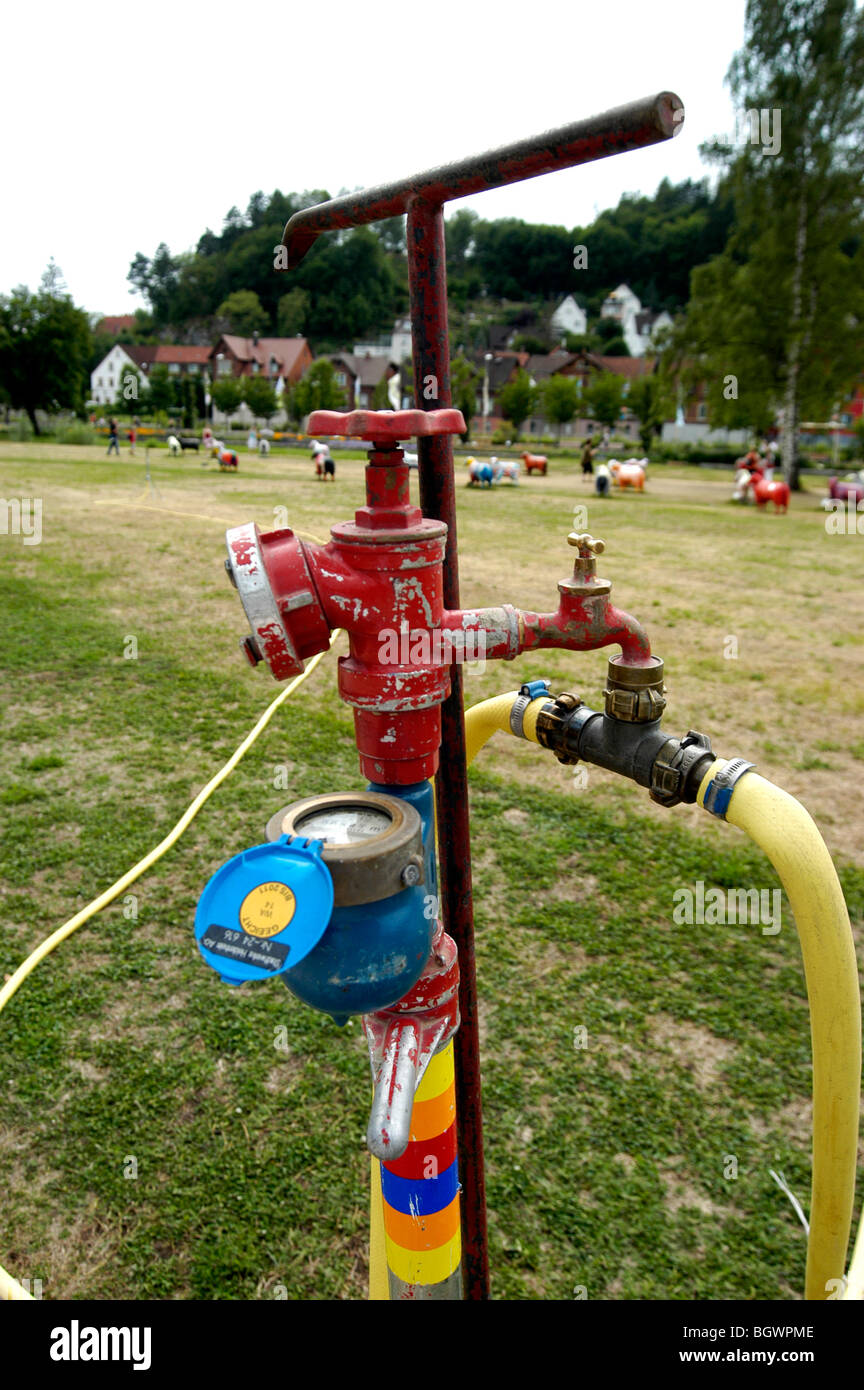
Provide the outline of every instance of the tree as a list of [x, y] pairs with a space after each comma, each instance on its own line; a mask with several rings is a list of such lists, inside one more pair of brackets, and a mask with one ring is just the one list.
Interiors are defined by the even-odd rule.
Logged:
[[623, 357], [627, 357], [631, 356], [629, 348], [623, 336], [619, 334], [602, 343], [601, 351], [601, 355], [611, 357], [619, 356]]
[[669, 385], [665, 378], [657, 372], [634, 379], [631, 384], [627, 404], [639, 421], [639, 434], [643, 452], [648, 455], [654, 436], [661, 432], [663, 424], [672, 408]]
[[181, 416], [182, 428], [188, 430], [193, 430], [196, 425], [196, 409], [197, 401], [195, 380], [190, 376], [186, 375], [179, 380], [178, 403]]
[[323, 358], [313, 363], [304, 376], [289, 392], [289, 417], [299, 422], [317, 409], [338, 410], [344, 406], [344, 392], [336, 381], [335, 369], [331, 363]]
[[738, 108], [746, 114], [745, 145], [708, 147], [702, 152], [729, 167], [735, 210], [734, 228], [723, 253], [693, 272], [691, 301], [678, 340], [679, 358], [705, 382], [711, 423], [762, 428], [782, 411], [781, 453], [787, 483], [798, 487], [800, 417], [823, 419], [854, 382], [864, 358], [864, 217], [861, 210], [864, 173], [864, 13], [850, 0], [748, 0], [744, 48], [734, 58], [727, 77]]
[[452, 403], [453, 407], [461, 411], [466, 423], [466, 432], [461, 437], [463, 443], [467, 443], [470, 438], [472, 420], [476, 412], [477, 392], [482, 381], [482, 377], [476, 367], [460, 354], [451, 360], [450, 367]]
[[260, 331], [268, 326], [268, 316], [261, 303], [258, 294], [251, 290], [241, 289], [231, 293], [217, 308], [217, 315], [228, 320], [229, 331], [244, 337], [251, 337], [256, 331]]
[[216, 408], [226, 416], [228, 422], [231, 416], [239, 407], [244, 398], [244, 384], [242, 380], [231, 376], [217, 378], [213, 383], [210, 390], [211, 398]]
[[623, 400], [623, 379], [612, 372], [601, 372], [592, 381], [585, 392], [586, 412], [592, 419], [611, 428], [618, 422]]
[[537, 389], [525, 369], [520, 369], [514, 378], [505, 384], [499, 394], [499, 408], [503, 418], [512, 424], [517, 438], [522, 424], [533, 413], [538, 397]]
[[164, 363], [158, 363], [152, 367], [148, 380], [150, 404], [154, 412], [168, 412], [174, 409], [175, 403], [174, 383], [172, 377]]
[[171, 256], [169, 249], [165, 243], [161, 243], [151, 261], [139, 251], [133, 260], [127, 278], [134, 288], [150, 303], [154, 320], [159, 324], [170, 323], [174, 298], [177, 288], [182, 264], [180, 260]]
[[544, 415], [550, 422], [558, 425], [558, 437], [560, 442], [563, 425], [569, 422], [579, 413], [581, 398], [577, 377], [554, 374], [547, 379], [541, 390]]
[[277, 316], [277, 332], [280, 337], [291, 337], [303, 333], [308, 310], [310, 297], [307, 291], [298, 286], [279, 298]]
[[119, 414], [126, 414], [130, 417], [141, 413], [144, 402], [148, 395], [147, 384], [141, 372], [135, 367], [127, 365], [121, 368], [114, 403], [114, 410]]
[[273, 386], [269, 380], [261, 376], [255, 376], [244, 379], [243, 384], [243, 397], [254, 418], [263, 418], [266, 422], [275, 414], [278, 408], [277, 396]]
[[27, 413], [36, 435], [40, 433], [36, 410], [72, 409], [81, 415], [89, 385], [90, 325], [86, 312], [76, 307], [62, 284], [59, 272], [52, 262], [36, 294], [21, 285], [8, 296], [0, 296], [0, 387], [11, 406]]

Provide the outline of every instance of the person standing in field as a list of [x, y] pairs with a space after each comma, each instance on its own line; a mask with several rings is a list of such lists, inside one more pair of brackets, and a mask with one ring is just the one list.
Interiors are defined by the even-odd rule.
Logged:
[[137, 433], [134, 420], [130, 427], [129, 433], [130, 455], [135, 456], [135, 446]]
[[113, 450], [119, 458], [119, 449], [118, 428], [116, 419], [112, 417], [109, 422], [109, 443], [107, 453], [109, 457]]
[[584, 445], [581, 456], [581, 468], [583, 476], [588, 477], [593, 476], [594, 441], [593, 436], [589, 436]]

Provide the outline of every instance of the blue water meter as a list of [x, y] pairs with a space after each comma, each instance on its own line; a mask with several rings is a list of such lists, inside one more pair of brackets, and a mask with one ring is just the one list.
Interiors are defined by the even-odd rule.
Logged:
[[197, 906], [194, 933], [204, 959], [226, 983], [235, 985], [283, 974], [304, 959], [318, 944], [329, 925], [334, 903], [333, 877], [322, 858], [323, 841], [307, 837], [283, 835], [276, 842], [259, 845], [232, 857], [208, 882]]
[[396, 1003], [415, 985], [428, 961], [438, 916], [434, 859], [433, 797], [429, 782], [399, 788], [399, 794], [376, 789], [314, 796], [291, 804], [275, 814], [267, 825], [268, 842], [239, 854], [217, 871], [203, 892], [196, 912], [195, 935], [204, 960], [230, 985], [278, 976], [298, 998], [343, 1023], [352, 1015], [375, 1012]]

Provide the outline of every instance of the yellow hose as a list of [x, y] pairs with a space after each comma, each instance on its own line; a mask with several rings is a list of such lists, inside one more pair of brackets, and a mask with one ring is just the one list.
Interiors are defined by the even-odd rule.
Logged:
[[[148, 854], [109, 888], [50, 935], [33, 951], [8, 979], [0, 991], [0, 1012], [39, 963], [70, 935], [118, 897], [126, 888], [156, 863], [181, 836], [207, 800], [229, 775], [269, 723], [276, 710], [313, 671], [327, 651], [314, 655], [301, 674], [294, 678], [275, 698], [250, 732], [224, 765], [197, 795], [170, 833]], [[0, 1265], [0, 1300], [25, 1300], [33, 1297]], [[331, 633], [330, 648], [334, 645], [342, 630], [337, 628]]]
[[859, 1217], [859, 1226], [858, 1233], [850, 1263], [845, 1289], [842, 1296], [845, 1300], [864, 1300], [864, 1209]]
[[[786, 890], [800, 939], [810, 1010], [813, 1063], [813, 1165], [805, 1298], [822, 1301], [843, 1279], [854, 1197], [856, 1169], [861, 1063], [861, 1013], [856, 956], [847, 909], [831, 857], [811, 817], [798, 801], [751, 770], [734, 783], [725, 819], [746, 832], [771, 860]], [[697, 797], [701, 806], [710, 782], [726, 762], [717, 759], [705, 775]], [[856, 1262], [864, 1263], [864, 1245]]]
[[[846, 1281], [843, 1277], [855, 1188], [861, 1068], [861, 1013], [857, 964], [847, 908], [831, 857], [810, 815], [795, 799], [752, 771], [735, 783], [725, 818], [745, 831], [771, 860], [787, 893], [800, 937], [810, 1009], [813, 1062], [813, 1167], [805, 1297], [817, 1301], [845, 1284], [843, 1298], [864, 1299], [864, 1215]], [[482, 702], [465, 713], [467, 759], [469, 763], [497, 730], [510, 731], [510, 714], [517, 691]], [[540, 696], [525, 708], [522, 724], [525, 737], [536, 742], [536, 720], [548, 696]], [[717, 759], [703, 780], [697, 797], [701, 806], [710, 780], [725, 763]]]

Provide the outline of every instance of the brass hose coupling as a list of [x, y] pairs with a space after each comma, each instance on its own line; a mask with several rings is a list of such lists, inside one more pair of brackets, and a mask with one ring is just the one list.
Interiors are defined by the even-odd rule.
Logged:
[[609, 659], [607, 671], [607, 685], [605, 691], [605, 711], [608, 716], [625, 722], [636, 723], [653, 722], [660, 718], [666, 707], [665, 688], [663, 678], [664, 664], [661, 658], [652, 657], [652, 665], [638, 667], [625, 664], [624, 658], [620, 655]]

